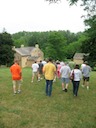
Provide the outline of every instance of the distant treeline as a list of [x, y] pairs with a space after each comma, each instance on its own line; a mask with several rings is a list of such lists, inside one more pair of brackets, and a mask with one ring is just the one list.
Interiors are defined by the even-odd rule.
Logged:
[[77, 52], [82, 52], [81, 46], [83, 41], [87, 38], [86, 37], [83, 32], [81, 32], [74, 34], [76, 33], [72, 33], [69, 31], [56, 31], [40, 32], [30, 32], [22, 31], [24, 32], [19, 32], [12, 35], [12, 38], [14, 42], [15, 47], [19, 47], [23, 44], [25, 46], [35, 46], [35, 44], [38, 44], [41, 50], [44, 52], [45, 58], [50, 56], [51, 57], [56, 60], [59, 59], [59, 60], [72, 59], [74, 54]]

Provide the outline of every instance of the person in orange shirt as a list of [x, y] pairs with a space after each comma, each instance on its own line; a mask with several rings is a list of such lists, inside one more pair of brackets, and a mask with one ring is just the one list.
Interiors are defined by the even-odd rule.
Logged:
[[[15, 96], [16, 93], [20, 93], [21, 91], [21, 85], [22, 75], [22, 71], [20, 66], [19, 65], [18, 60], [14, 60], [14, 64], [10, 67], [10, 71], [12, 75], [13, 91]], [[18, 84], [18, 91], [16, 91], [17, 87]]]

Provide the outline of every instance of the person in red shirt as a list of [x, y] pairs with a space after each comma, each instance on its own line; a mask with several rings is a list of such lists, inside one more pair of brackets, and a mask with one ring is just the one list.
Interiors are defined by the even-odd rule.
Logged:
[[[10, 67], [10, 71], [12, 75], [13, 91], [15, 96], [16, 93], [20, 93], [21, 91], [20, 87], [21, 88], [22, 72], [21, 67], [19, 65], [18, 60], [14, 60], [14, 64]], [[18, 85], [18, 91], [16, 91], [17, 87]]]

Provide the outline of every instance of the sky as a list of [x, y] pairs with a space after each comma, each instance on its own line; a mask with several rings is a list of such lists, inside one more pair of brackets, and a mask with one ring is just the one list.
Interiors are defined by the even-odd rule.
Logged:
[[3, 30], [4, 27], [6, 31], [11, 34], [16, 33], [22, 31], [26, 31], [33, 32], [35, 31], [40, 32], [49, 31], [68, 30], [75, 33], [80, 32], [80, 31], [83, 32], [85, 28], [84, 22], [83, 21], [84, 19], [80, 17], [84, 14], [83, 7], [82, 9], [79, 5], [77, 6], [75, 5], [70, 7], [68, 1], [66, 0], [61, 0], [61, 2], [53, 4], [54, 3], [50, 4], [44, 0], [0, 0], [0, 32], [4, 31]]

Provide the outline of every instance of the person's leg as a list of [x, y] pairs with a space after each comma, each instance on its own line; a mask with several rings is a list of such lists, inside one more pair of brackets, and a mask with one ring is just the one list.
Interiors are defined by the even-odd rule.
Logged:
[[64, 92], [65, 88], [64, 83], [62, 81], [62, 89]]
[[86, 81], [87, 90], [89, 90], [89, 76], [88, 78], [87, 76]]
[[49, 83], [49, 94], [47, 95], [51, 96], [52, 92], [52, 88], [53, 80], [50, 80]]
[[89, 90], [89, 81], [86, 81], [87, 90]]
[[39, 79], [42, 80], [43, 79], [43, 75], [42, 68], [39, 72]]
[[39, 70], [37, 77], [39, 78], [37, 78], [40, 82], [41, 76], [40, 71]]
[[40, 81], [40, 76], [39, 72], [36, 72], [36, 75], [37, 81]]
[[75, 93], [77, 97], [79, 86], [80, 81], [76, 81], [75, 84]]
[[87, 87], [87, 86], [88, 82], [87, 84], [88, 78], [89, 77], [85, 77], [85, 85], [83, 86]]
[[77, 82], [76, 81], [72, 82], [74, 83], [74, 96], [77, 96], [76, 93], [77, 95], [76, 90], [76, 86]]
[[12, 81], [13, 85], [13, 91], [15, 95], [16, 93], [16, 81], [14, 80]]
[[85, 78], [83, 76], [83, 85], [85, 85]]
[[41, 73], [40, 76], [40, 80], [44, 79], [43, 78], [43, 73]]
[[86, 79], [83, 75], [82, 83], [82, 87], [85, 87], [86, 81]]
[[21, 81], [19, 80], [17, 81], [18, 85], [18, 93], [21, 93]]
[[64, 92], [65, 88], [64, 83], [64, 78], [61, 78], [62, 85], [62, 89]]
[[73, 94], [75, 97], [75, 85], [74, 81], [72, 81], [73, 87]]
[[30, 82], [33, 82], [35, 74], [36, 73], [32, 72], [32, 81]]
[[68, 83], [66, 83], [65, 92], [69, 91], [68, 90]]
[[48, 92], [49, 80], [46, 80], [46, 94], [48, 97]]
[[65, 92], [67, 92], [68, 87], [70, 79], [69, 81], [69, 78], [65, 78], [66, 87], [65, 88]]

